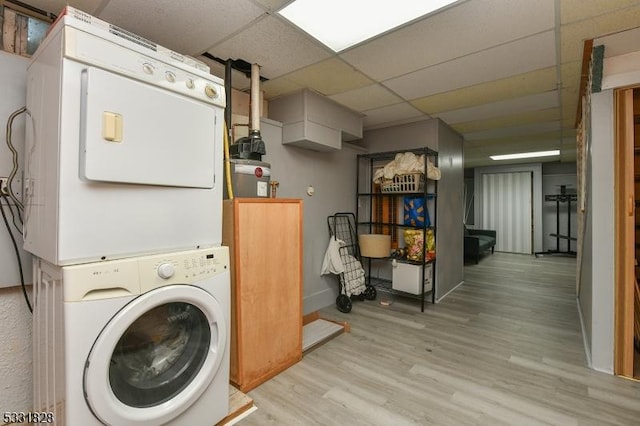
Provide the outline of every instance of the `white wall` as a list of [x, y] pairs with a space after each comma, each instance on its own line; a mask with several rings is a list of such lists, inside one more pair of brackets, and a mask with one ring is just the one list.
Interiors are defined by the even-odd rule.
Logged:
[[[582, 276], [581, 291], [580, 297], [585, 322], [589, 322], [587, 340], [590, 344], [590, 357], [593, 369], [613, 374], [614, 336], [614, 222], [614, 145], [613, 91], [609, 90], [591, 95], [591, 150], [588, 157], [591, 190], [589, 196], [588, 208], [590, 239], [585, 242], [583, 253], [593, 261], [587, 264], [587, 258], [583, 259], [583, 267], [591, 270]], [[590, 278], [590, 283], [585, 279]]]
[[[8, 118], [13, 112], [26, 105], [26, 70], [29, 60], [21, 56], [0, 51], [0, 177], [8, 177], [12, 167], [12, 154], [6, 144], [5, 130]], [[0, 216], [0, 287], [10, 287], [19, 285], [20, 281], [15, 252], [8, 233]], [[12, 128], [12, 142], [19, 155], [19, 168], [12, 188], [18, 196], [21, 192], [24, 151], [25, 114], [21, 114], [14, 120]], [[14, 235], [20, 250], [26, 282], [31, 282], [31, 256], [22, 250], [22, 242], [20, 234], [14, 228]], [[11, 218], [5, 207], [6, 214]]]
[[[16, 286], [20, 283], [15, 253], [4, 224], [0, 222], [0, 338], [2, 350], [0, 357], [0, 412], [11, 411], [29, 411], [32, 403], [32, 389], [31, 316], [24, 300], [21, 288]], [[29, 62], [26, 58], [0, 51], [0, 125], [0, 176], [5, 177], [10, 173], [12, 156], [5, 144], [5, 135], [6, 121], [11, 113], [25, 105], [26, 85], [26, 67]], [[22, 156], [24, 141], [24, 114], [14, 121], [12, 141]], [[31, 283], [31, 266], [30, 257], [21, 250], [27, 283]], [[22, 242], [19, 238], [17, 244], [22, 248]], [[15, 191], [20, 188], [14, 185]]]
[[586, 164], [588, 193], [587, 197], [586, 230], [584, 238], [582, 255], [583, 259], [581, 270], [577, 272], [580, 282], [579, 304], [582, 316], [585, 343], [592, 368], [609, 373], [613, 373], [614, 362], [615, 286], [615, 265], [614, 246], [615, 238], [614, 169], [615, 159], [614, 132], [614, 92], [616, 88], [633, 86], [640, 83], [640, 49], [637, 41], [640, 36], [640, 27], [627, 31], [613, 34], [594, 40], [594, 46], [604, 45], [604, 56], [602, 86], [605, 90], [591, 95], [589, 141]]
[[2, 341], [2, 348], [0, 358], [0, 412], [15, 411], [30, 411], [32, 406], [32, 330], [31, 323], [32, 317], [25, 304], [22, 292], [18, 287], [0, 289], [0, 337]]

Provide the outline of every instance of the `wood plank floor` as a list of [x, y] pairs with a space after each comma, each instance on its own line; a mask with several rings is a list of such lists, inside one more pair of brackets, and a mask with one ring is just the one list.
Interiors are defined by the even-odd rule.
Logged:
[[465, 283], [440, 303], [427, 306], [423, 314], [415, 301], [396, 299], [390, 307], [369, 301], [355, 303], [351, 314], [340, 314], [334, 306], [324, 309], [321, 316], [351, 323], [351, 332], [340, 335], [305, 356], [302, 361], [249, 393], [259, 409], [238, 424], [245, 425], [535, 425], [640, 425], [640, 384], [587, 369], [575, 299], [575, 258], [541, 257], [496, 253], [483, 258], [479, 265], [465, 266]]

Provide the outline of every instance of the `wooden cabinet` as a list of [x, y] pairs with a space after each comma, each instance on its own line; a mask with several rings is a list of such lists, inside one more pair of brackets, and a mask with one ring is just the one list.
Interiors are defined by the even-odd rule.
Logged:
[[245, 393], [299, 361], [302, 357], [302, 201], [298, 199], [275, 199], [237, 198], [224, 201], [223, 224], [223, 245], [229, 246], [231, 258], [231, 344], [230, 381]]

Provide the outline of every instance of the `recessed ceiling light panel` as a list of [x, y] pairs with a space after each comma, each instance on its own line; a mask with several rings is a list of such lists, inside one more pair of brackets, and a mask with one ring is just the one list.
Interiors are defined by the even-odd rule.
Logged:
[[403, 0], [400, 4], [379, 0], [296, 0], [278, 12], [282, 16], [336, 52], [338, 52], [406, 23], [456, 2], [458, 0]]
[[501, 155], [497, 155], [489, 156], [493, 160], [505, 160], [516, 159], [531, 158], [540, 157], [555, 156], [560, 155], [560, 150], [549, 150], [551, 151], [546, 151], [530, 152], [520, 153]]

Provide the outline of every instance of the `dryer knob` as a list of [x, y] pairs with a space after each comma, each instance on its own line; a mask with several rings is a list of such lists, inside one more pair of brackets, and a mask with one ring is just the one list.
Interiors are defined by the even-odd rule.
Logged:
[[213, 86], [208, 84], [208, 85], [205, 86], [205, 93], [207, 97], [212, 98], [212, 99], [217, 97], [218, 95], [216, 88]]
[[158, 266], [157, 272], [158, 276], [163, 279], [167, 279], [171, 278], [174, 274], [175, 273], [175, 269], [173, 265], [169, 263], [164, 263]]

